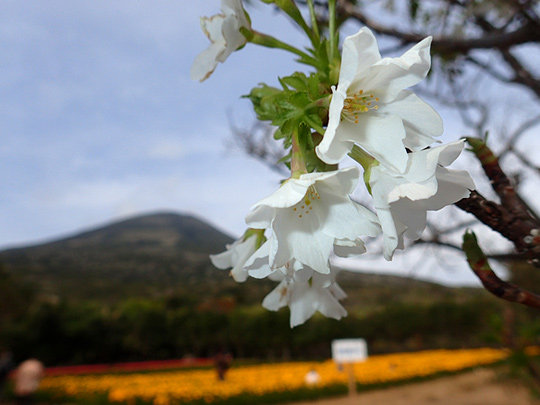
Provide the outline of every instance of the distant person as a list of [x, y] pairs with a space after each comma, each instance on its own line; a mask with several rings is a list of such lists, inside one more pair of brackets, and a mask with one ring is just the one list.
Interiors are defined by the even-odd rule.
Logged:
[[230, 367], [230, 364], [232, 360], [232, 355], [223, 351], [220, 351], [215, 357], [215, 365], [217, 373], [218, 380], [222, 381], [226, 379], [225, 378], [226, 373]]
[[306, 385], [310, 386], [314, 386], [318, 384], [320, 381], [320, 376], [318, 372], [314, 369], [311, 369], [305, 376], [304, 380], [305, 380]]
[[13, 367], [12, 355], [11, 352], [3, 352], [0, 356], [0, 403], [2, 403], [4, 394], [5, 386], [8, 379], [9, 373], [12, 371]]
[[17, 405], [30, 405], [34, 403], [34, 395], [38, 388], [44, 373], [44, 366], [39, 360], [32, 358], [27, 360], [26, 360], [19, 365], [15, 372], [14, 378], [15, 382], [14, 387], [14, 392], [17, 399]]

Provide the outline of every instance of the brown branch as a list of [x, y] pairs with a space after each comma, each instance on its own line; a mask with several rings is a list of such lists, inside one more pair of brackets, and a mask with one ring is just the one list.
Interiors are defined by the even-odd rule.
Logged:
[[[512, 53], [509, 48], [514, 45], [510, 44], [507, 46], [498, 47], [501, 53], [503, 58], [514, 72], [514, 76], [511, 80], [512, 82], [523, 85], [533, 91], [537, 97], [540, 97], [540, 80], [532, 75]], [[482, 16], [477, 16], [475, 19], [477, 25], [482, 28], [487, 35], [491, 35], [495, 32], [501, 32], [501, 30], [495, 27]], [[532, 21], [528, 21], [528, 24], [535, 26], [535, 31], [540, 32], [540, 27]]]
[[505, 76], [501, 73], [494, 69], [492, 65], [482, 62], [476, 58], [469, 55], [465, 56], [465, 60], [477, 66], [487, 73], [495, 79], [503, 83], [512, 83], [513, 79]]
[[440, 247], [449, 248], [447, 249], [457, 250], [461, 251], [462, 250], [460, 246], [448, 242], [444, 242], [436, 238], [427, 239], [421, 238], [422, 239], [415, 240], [412, 246], [427, 245], [436, 245]]
[[499, 160], [488, 147], [485, 142], [477, 138], [472, 138], [468, 137], [466, 139], [481, 164], [486, 175], [490, 180], [493, 188], [500, 198], [503, 206], [517, 219], [524, 222], [530, 222], [535, 229], [540, 229], [540, 224], [535, 213], [529, 207], [521, 198], [500, 166]]
[[481, 139], [468, 137], [466, 140], [472, 148], [472, 151], [479, 160], [486, 175], [490, 180], [494, 190], [500, 198], [503, 206], [510, 210], [512, 214], [522, 216], [521, 210], [522, 208], [521, 203], [517, 198], [516, 193], [509, 179], [500, 167], [499, 160], [487, 146], [485, 142]]
[[488, 200], [481, 195], [477, 191], [472, 191], [469, 197], [458, 201], [455, 205], [463, 210], [472, 214], [480, 221], [509, 240], [514, 243], [516, 250], [520, 253], [535, 266], [540, 266], [540, 236], [538, 236], [538, 226], [535, 221], [529, 220], [525, 221], [517, 217], [504, 206]]
[[540, 296], [510, 283], [501, 280], [493, 271], [490, 266], [486, 257], [478, 245], [476, 237], [473, 232], [466, 232], [463, 238], [463, 250], [466, 254], [470, 267], [480, 280], [485, 288], [491, 293], [500, 298], [509, 301], [518, 303], [527, 306], [540, 309]]
[[[461, 53], [465, 54], [474, 49], [508, 49], [509, 47], [521, 44], [540, 41], [540, 31], [535, 23], [528, 19], [523, 25], [513, 31], [507, 32], [495, 31], [497, 32], [488, 33], [482, 37], [467, 39], [460, 39], [445, 37], [434, 38], [431, 47], [433, 52], [441, 54], [450, 54]], [[398, 39], [405, 43], [415, 43], [420, 41], [425, 38], [426, 34], [421, 34], [405, 32], [379, 23], [369, 18], [355, 7], [354, 3], [346, 0], [338, 0], [337, 5], [338, 15], [345, 19], [352, 18], [371, 28], [374, 31], [382, 35], [387, 35]]]
[[[537, 97], [540, 97], [540, 80], [532, 75], [521, 63], [508, 49], [500, 48], [502, 55], [504, 59], [513, 70], [515, 72], [515, 76], [511, 79], [514, 83], [521, 84], [530, 89], [534, 92]], [[540, 28], [537, 28], [539, 32], [540, 32]]]
[[478, 271], [472, 268], [474, 273], [477, 275], [483, 285], [489, 292], [498, 297], [505, 300], [518, 303], [523, 305], [540, 309], [540, 296], [529, 291], [520, 288], [510, 283], [508, 283], [500, 279], [491, 269], [488, 271]]

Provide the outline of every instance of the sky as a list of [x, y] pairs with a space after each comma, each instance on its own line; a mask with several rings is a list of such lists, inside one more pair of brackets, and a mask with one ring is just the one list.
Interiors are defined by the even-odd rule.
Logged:
[[[279, 179], [254, 160], [227, 146], [231, 136], [229, 118], [250, 125], [253, 119], [247, 102], [239, 98], [267, 76], [265, 60], [248, 47], [239, 60], [236, 54], [231, 57], [232, 63], [220, 66], [216, 75], [203, 84], [190, 81], [189, 72], [193, 58], [209, 44], [199, 27], [199, 16], [215, 14], [219, 9], [218, 1], [192, 2], [189, 7], [178, 1], [135, 2], [129, 1], [88, 1], [70, 2], [54, 1], [5, 1], [0, 19], [0, 41], [3, 56], [0, 61], [2, 142], [0, 146], [3, 191], [0, 203], [0, 246], [40, 241], [131, 215], [161, 210], [176, 210], [201, 216], [220, 228], [236, 235], [241, 233], [244, 212], [262, 195], [270, 193]], [[282, 58], [291, 69], [293, 62], [288, 56], [272, 55], [278, 66]]]
[[[161, 211], [172, 211], [197, 216], [236, 238], [245, 230], [244, 218], [252, 204], [275, 191], [282, 177], [231, 145], [231, 121], [241, 127], [250, 127], [255, 120], [249, 102], [241, 97], [261, 82], [275, 85], [278, 77], [302, 68], [289, 54], [250, 45], [230, 56], [205, 83], [191, 82], [189, 72], [193, 59], [210, 43], [200, 29], [199, 17], [219, 13], [219, 0], [185, 1], [82, 0], [73, 3], [59, 0], [3, 0], [0, 16], [0, 131], [2, 135], [0, 146], [0, 249], [49, 241], [132, 216]], [[479, 284], [463, 262], [454, 255], [436, 272], [431, 269], [418, 270], [414, 257], [385, 263], [378, 259], [346, 263], [345, 267], [360, 269], [384, 268], [386, 272], [432, 279], [448, 284]], [[253, 26], [301, 47], [302, 42], [297, 30], [268, 6], [260, 5], [249, 9]]]

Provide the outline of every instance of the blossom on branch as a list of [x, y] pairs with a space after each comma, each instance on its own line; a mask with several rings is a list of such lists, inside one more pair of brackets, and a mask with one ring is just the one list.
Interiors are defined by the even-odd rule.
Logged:
[[370, 171], [369, 182], [373, 198], [373, 203], [382, 227], [384, 242], [384, 257], [390, 261], [396, 248], [403, 249], [403, 235], [414, 241], [420, 237], [426, 225], [427, 210], [438, 210], [469, 196], [471, 190], [475, 188], [474, 183], [468, 172], [448, 169], [444, 167], [450, 165], [460, 154], [464, 145], [464, 141], [457, 141], [444, 145], [408, 154], [406, 170], [402, 173], [381, 164], [372, 166]]
[[376, 216], [364, 207], [352, 201], [349, 196], [355, 189], [359, 176], [359, 170], [355, 166], [330, 172], [302, 174], [297, 178], [290, 178], [273, 194], [255, 204], [246, 218], [246, 223], [253, 229], [270, 229], [272, 234], [266, 242], [247, 262], [246, 266], [252, 268], [260, 267], [266, 262], [270, 270], [279, 269], [294, 259], [303, 266], [307, 266], [322, 274], [330, 274], [329, 258], [335, 247], [340, 255], [361, 254], [366, 250], [360, 236], [376, 236], [381, 232]]
[[277, 311], [281, 308], [286, 306], [290, 307], [290, 327], [301, 325], [318, 311], [327, 317], [333, 318], [338, 320], [347, 315], [347, 312], [339, 302], [347, 296], [335, 281], [335, 272], [328, 274], [321, 274], [308, 267], [297, 268], [293, 263], [293, 266], [286, 266], [272, 273], [271, 278], [275, 280], [281, 280], [277, 287], [266, 296], [263, 301], [263, 307], [272, 311]]
[[257, 249], [258, 241], [257, 235], [249, 235], [247, 232], [245, 236], [226, 246], [226, 250], [224, 252], [210, 256], [213, 265], [220, 269], [227, 269], [232, 268], [230, 274], [236, 282], [245, 282], [248, 277], [248, 273], [244, 268], [246, 261], [254, 254]]
[[347, 37], [344, 42], [338, 87], [332, 87], [333, 93], [329, 108], [329, 122], [323, 139], [316, 149], [318, 157], [328, 164], [337, 164], [349, 153], [354, 144], [358, 144], [379, 161], [402, 173], [406, 168], [408, 159], [406, 149], [420, 150], [429, 145], [443, 132], [442, 120], [436, 111], [407, 88], [416, 84], [426, 77], [431, 65], [429, 50], [431, 42], [431, 36], [425, 39], [397, 58], [381, 58], [375, 38], [370, 29], [362, 28], [357, 34]]
[[222, 0], [221, 7], [222, 13], [213, 16], [209, 18], [205, 17], [201, 17], [201, 28], [211, 42], [208, 48], [199, 54], [196, 58], [193, 64], [190, 72], [192, 80], [203, 81], [207, 79], [214, 71], [218, 62], [224, 62], [230, 54], [245, 45], [247, 41], [243, 34], [240, 31], [241, 26], [250, 29], [250, 23], [242, 6], [242, 0]]

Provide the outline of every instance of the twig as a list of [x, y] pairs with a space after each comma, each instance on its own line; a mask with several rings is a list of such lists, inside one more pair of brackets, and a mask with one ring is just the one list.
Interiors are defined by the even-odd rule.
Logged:
[[[506, 49], [513, 46], [525, 43], [533, 42], [540, 39], [540, 31], [535, 23], [528, 19], [523, 25], [513, 31], [507, 32], [498, 31], [486, 34], [482, 37], [469, 39], [457, 39], [454, 37], [446, 37], [434, 38], [432, 44], [432, 49], [435, 53], [446, 54], [450, 54], [461, 53], [465, 54], [474, 49]], [[426, 35], [422, 34], [404, 32], [392, 27], [380, 24], [369, 18], [357, 9], [354, 3], [349, 1], [338, 1], [338, 11], [340, 15], [355, 19], [380, 34], [394, 37], [405, 43], [416, 43], [423, 39]]]
[[470, 267], [480, 280], [485, 288], [491, 293], [500, 298], [509, 301], [518, 303], [527, 306], [540, 309], [540, 296], [536, 294], [504, 281], [499, 278], [493, 271], [489, 265], [487, 258], [482, 251], [478, 244], [475, 234], [471, 232], [466, 232], [463, 238], [463, 250], [467, 257]]
[[523, 221], [516, 217], [502, 205], [496, 203], [488, 200], [481, 195], [477, 191], [472, 191], [470, 196], [457, 202], [455, 205], [463, 210], [472, 214], [480, 221], [512, 242], [518, 251], [533, 264], [540, 267], [540, 239], [537, 234], [538, 225], [533, 221]]

